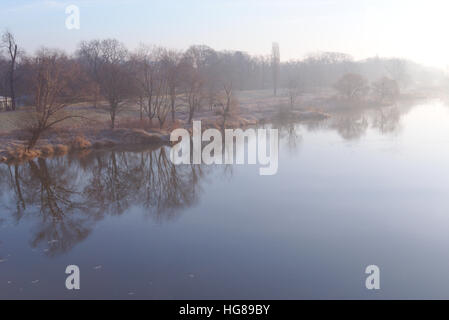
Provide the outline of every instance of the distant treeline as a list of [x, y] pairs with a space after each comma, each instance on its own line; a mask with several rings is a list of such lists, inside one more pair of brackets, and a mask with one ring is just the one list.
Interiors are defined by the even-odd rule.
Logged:
[[19, 103], [33, 107], [32, 117], [23, 121], [33, 136], [30, 146], [34, 144], [40, 133], [53, 125], [69, 118], [67, 114], [61, 112], [67, 105], [82, 101], [91, 101], [96, 107], [99, 102], [106, 102], [113, 129], [117, 115], [129, 101], [140, 107], [140, 118], [146, 117], [150, 122], [155, 121], [162, 127], [168, 118], [175, 122], [178, 105], [182, 105], [188, 112], [188, 121], [192, 120], [196, 111], [203, 107], [219, 107], [225, 116], [236, 102], [232, 93], [237, 90], [249, 90], [272, 89], [275, 96], [278, 88], [289, 88], [292, 103], [295, 95], [332, 86], [350, 98], [364, 92], [365, 83], [377, 81], [379, 88], [391, 83], [395, 89], [423, 83], [430, 84], [443, 78], [441, 73], [402, 59], [373, 58], [356, 62], [350, 55], [331, 52], [312, 54], [301, 60], [282, 62], [279, 46], [275, 43], [269, 56], [252, 56], [242, 51], [217, 51], [207, 46], [195, 45], [184, 51], [142, 45], [136, 50], [130, 51], [118, 40], [110, 39], [81, 42], [74, 53], [68, 54], [60, 50], [43, 48], [32, 55], [26, 54], [17, 43], [12, 33], [6, 31], [2, 36], [2, 49], [0, 57], [0, 96], [6, 97], [13, 103], [4, 103], [5, 109], [14, 110]]

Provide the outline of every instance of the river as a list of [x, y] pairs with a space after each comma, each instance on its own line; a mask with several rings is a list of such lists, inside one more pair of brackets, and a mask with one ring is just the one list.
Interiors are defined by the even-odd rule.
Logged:
[[[61, 299], [96, 298], [129, 299], [378, 299], [449, 298], [449, 133], [449, 108], [437, 99], [412, 106], [396, 106], [376, 110], [339, 113], [327, 120], [300, 124], [288, 123], [273, 124], [280, 132], [279, 168], [275, 176], [259, 176], [259, 165], [174, 165], [170, 162], [168, 146], [155, 150], [99, 151], [50, 159], [38, 159], [18, 165], [0, 165], [0, 299], [57, 298]], [[80, 290], [70, 292], [65, 286], [67, 265], [77, 265], [80, 269]], [[381, 290], [367, 290], [365, 268], [376, 264], [380, 269]]]

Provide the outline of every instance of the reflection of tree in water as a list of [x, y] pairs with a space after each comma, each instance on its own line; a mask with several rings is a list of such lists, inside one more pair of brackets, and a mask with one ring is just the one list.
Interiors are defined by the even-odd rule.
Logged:
[[330, 128], [336, 129], [343, 138], [348, 140], [360, 138], [366, 131], [370, 125], [373, 128], [378, 130], [380, 134], [390, 134], [398, 131], [400, 122], [402, 116], [412, 109], [413, 105], [408, 105], [400, 107], [396, 105], [392, 106], [375, 108], [375, 110], [369, 110], [357, 112], [353, 112], [342, 115], [331, 121]]
[[69, 162], [67, 158], [62, 158], [49, 160], [39, 159], [22, 165], [0, 166], [0, 182], [3, 190], [9, 190], [4, 212], [10, 212], [15, 222], [19, 223], [23, 218], [37, 219], [31, 241], [33, 247], [44, 246], [48, 248], [47, 255], [52, 256], [66, 252], [89, 235], [95, 223], [108, 215], [120, 215], [132, 206], [140, 206], [157, 221], [173, 219], [182, 209], [194, 205], [201, 190], [200, 183], [205, 174], [203, 167], [191, 165], [174, 166], [169, 159], [169, 152], [165, 147], [151, 152], [113, 152], [93, 153], [77, 161], [73, 159]]
[[29, 166], [31, 173], [31, 178], [39, 184], [32, 190], [31, 205], [35, 205], [39, 207], [40, 211], [39, 223], [36, 227], [36, 230], [31, 241], [33, 248], [45, 243], [49, 245], [49, 254], [52, 255], [70, 250], [74, 245], [87, 237], [91, 230], [90, 218], [86, 213], [87, 208], [77, 192], [76, 177], [76, 172], [73, 170], [68, 170], [57, 162], [49, 162], [44, 159], [38, 159], [37, 162], [30, 161]]
[[401, 115], [399, 108], [395, 106], [396, 107], [382, 108], [379, 109], [374, 117], [372, 127], [378, 129], [381, 134], [384, 134], [396, 132], [399, 126]]
[[176, 213], [182, 208], [192, 206], [197, 199], [199, 188], [199, 181], [203, 174], [201, 166], [187, 165], [177, 166], [171, 163], [169, 156], [169, 151], [165, 148], [161, 148], [155, 151], [139, 153], [115, 152], [96, 154], [91, 160], [96, 162], [91, 171], [91, 178], [83, 193], [87, 202], [98, 214], [121, 214], [131, 205], [141, 205], [157, 220], [174, 218]]
[[369, 126], [368, 118], [361, 109], [356, 111], [334, 113], [329, 119], [321, 120], [298, 121], [295, 117], [289, 117], [287, 114], [282, 117], [276, 117], [272, 124], [273, 127], [279, 130], [280, 137], [285, 140], [290, 151], [296, 150], [303, 137], [298, 134], [298, 128], [303, 127], [308, 131], [336, 130], [344, 140], [350, 140], [359, 139], [367, 130]]
[[[26, 208], [26, 204], [24, 200], [21, 186], [22, 184], [21, 180], [22, 180], [21, 176], [20, 176], [18, 171], [20, 166], [14, 165], [12, 169], [11, 166], [8, 166], [7, 170], [3, 170], [6, 172], [0, 172], [0, 177], [8, 178], [8, 181], [2, 181], [2, 184], [7, 184], [10, 190], [13, 190], [12, 197], [14, 197], [13, 201], [16, 205], [16, 208], [14, 212], [14, 217], [16, 221], [19, 221], [23, 215], [23, 213]], [[3, 167], [4, 169], [7, 167]]]
[[87, 209], [77, 190], [77, 172], [62, 159], [57, 159], [50, 161], [42, 159], [34, 160], [20, 165], [14, 165], [6, 168], [8, 180], [2, 182], [4, 191], [8, 185], [10, 189], [9, 197], [15, 204], [15, 208], [7, 208], [16, 223], [27, 217], [35, 218], [37, 222], [30, 241], [33, 248], [43, 245], [48, 247], [47, 255], [55, 255], [70, 250], [74, 245], [87, 237], [90, 232], [90, 218], [86, 213]]
[[349, 114], [351, 115], [339, 116], [335, 117], [331, 123], [330, 127], [338, 132], [340, 136], [346, 140], [350, 140], [359, 139], [367, 131], [368, 127], [368, 121], [364, 115], [360, 114]]
[[[276, 117], [273, 119], [272, 126], [273, 129], [278, 129], [279, 138], [285, 140], [289, 151], [292, 152], [297, 151], [298, 147], [302, 140], [302, 136], [298, 132], [298, 127], [299, 121], [292, 117], [288, 117], [288, 113], [285, 115]], [[311, 121], [314, 122], [321, 122], [319, 121]]]
[[87, 237], [90, 231], [89, 224], [85, 221], [90, 219], [84, 213], [86, 209], [77, 191], [76, 179], [77, 175], [76, 171], [68, 167], [66, 163], [60, 159], [49, 161], [41, 159], [21, 164], [2, 168], [5, 172], [6, 181], [2, 181], [3, 191], [9, 186], [11, 201], [15, 202], [15, 208], [7, 208], [16, 223], [28, 216], [38, 219], [30, 241], [33, 248], [44, 244], [49, 246], [48, 254], [52, 255], [69, 250], [75, 244]]
[[369, 127], [376, 129], [382, 134], [389, 134], [397, 131], [399, 127], [401, 117], [414, 107], [410, 105], [408, 106], [401, 106], [401, 109], [397, 106], [381, 107], [375, 109], [359, 110], [350, 110], [333, 114], [329, 119], [322, 121], [312, 121], [301, 123], [308, 131], [335, 130], [344, 140], [353, 140], [361, 138], [365, 134]]
[[91, 210], [92, 214], [96, 215], [97, 219], [101, 218], [103, 214], [121, 214], [129, 207], [130, 199], [134, 194], [133, 190], [133, 173], [130, 169], [127, 157], [123, 154], [119, 154], [114, 151], [109, 153], [99, 154], [92, 160], [95, 164], [90, 166], [91, 170], [88, 184], [83, 190], [83, 195]]
[[370, 110], [363, 112], [351, 112], [334, 117], [330, 122], [329, 128], [337, 130], [343, 139], [350, 140], [359, 139], [368, 129], [371, 123], [371, 127], [378, 130], [382, 134], [394, 133], [398, 129], [402, 113], [396, 105], [391, 107], [384, 107], [373, 110], [375, 111]]

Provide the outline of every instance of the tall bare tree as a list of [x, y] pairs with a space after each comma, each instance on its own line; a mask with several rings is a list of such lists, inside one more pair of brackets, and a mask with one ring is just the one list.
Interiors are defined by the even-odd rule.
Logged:
[[272, 77], [274, 94], [276, 97], [279, 83], [280, 69], [280, 53], [279, 44], [277, 43], [273, 43], [272, 46], [271, 63], [272, 73]]
[[170, 105], [171, 119], [173, 123], [175, 120], [177, 91], [180, 85], [180, 65], [182, 56], [181, 53], [174, 50], [165, 50], [162, 56], [162, 65], [166, 78], [168, 89], [168, 94], [170, 98]]
[[200, 67], [202, 62], [195, 53], [196, 52], [191, 50], [190, 48], [185, 54], [183, 58], [181, 63], [183, 88], [183, 100], [187, 106], [188, 110], [188, 122], [192, 123], [195, 111], [199, 110], [202, 104], [205, 97], [204, 86], [205, 85], [204, 74]]
[[94, 107], [97, 108], [100, 93], [99, 82], [99, 68], [101, 60], [101, 41], [97, 40], [90, 41], [84, 41], [80, 43], [77, 53], [77, 55], [84, 66], [92, 81], [91, 82], [94, 87], [93, 90], [94, 97], [93, 98]]
[[171, 70], [172, 66], [168, 65], [167, 56], [167, 50], [155, 47], [141, 46], [136, 54], [132, 58], [132, 63], [134, 71], [134, 76], [136, 80], [139, 98], [140, 109], [145, 111], [148, 117], [150, 124], [155, 117], [158, 121], [161, 128], [164, 124], [170, 111], [171, 102], [174, 109], [176, 94], [176, 86], [175, 79], [171, 78], [176, 76], [176, 74], [172, 75], [177, 70]]
[[133, 96], [134, 90], [133, 78], [131, 77], [128, 58], [128, 52], [125, 46], [117, 40], [113, 39], [107, 39], [103, 40], [94, 40], [88, 43], [81, 44], [78, 53], [81, 58], [92, 59], [90, 55], [93, 51], [83, 49], [86, 47], [94, 47], [96, 60], [94, 66], [95, 69], [89, 73], [94, 75], [93, 79], [97, 84], [100, 90], [101, 95], [108, 103], [107, 110], [110, 116], [112, 130], [115, 127], [117, 115], [124, 109], [126, 100]]
[[235, 108], [237, 105], [237, 101], [233, 93], [233, 91], [232, 82], [223, 85], [223, 89], [219, 96], [218, 97], [218, 104], [221, 108], [223, 118], [222, 129], [225, 129], [226, 125], [226, 121], [231, 113]]
[[383, 77], [373, 83], [372, 86], [374, 93], [376, 97], [380, 103], [388, 103], [395, 104], [396, 100], [400, 94], [399, 84], [394, 80], [387, 77]]
[[305, 89], [304, 78], [301, 72], [301, 71], [292, 72], [290, 71], [288, 72], [287, 83], [287, 93], [289, 100], [291, 110], [293, 110], [296, 106], [302, 94], [304, 94]]
[[27, 147], [29, 149], [35, 146], [40, 136], [51, 127], [66, 120], [73, 118], [77, 116], [67, 111], [66, 108], [70, 103], [77, 102], [85, 92], [83, 86], [85, 78], [79, 65], [74, 61], [68, 58], [63, 52], [47, 49], [41, 49], [35, 58], [30, 59], [27, 63], [30, 64], [30, 82], [31, 86], [30, 91], [34, 98], [34, 104], [35, 110], [24, 113], [19, 120], [18, 126], [24, 129], [30, 133], [30, 137]]
[[9, 92], [11, 100], [11, 109], [16, 111], [16, 104], [15, 81], [16, 77], [15, 73], [19, 51], [14, 35], [10, 31], [6, 30], [2, 36], [2, 47], [6, 49], [9, 61], [8, 80], [9, 88]]

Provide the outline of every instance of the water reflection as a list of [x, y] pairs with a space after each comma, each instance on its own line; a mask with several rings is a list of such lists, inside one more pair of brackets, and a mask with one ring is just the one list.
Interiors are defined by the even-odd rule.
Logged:
[[298, 148], [302, 140], [302, 136], [300, 132], [300, 129], [297, 122], [292, 120], [286, 119], [282, 119], [272, 123], [272, 128], [277, 129], [279, 134], [279, 139], [285, 141], [286, 146], [290, 153], [294, 153]]
[[[82, 270], [82, 288], [76, 298], [127, 298], [152, 299], [223, 299], [372, 298], [372, 293], [364, 289], [365, 264], [374, 263], [388, 271], [388, 288], [381, 290], [379, 298], [448, 298], [449, 281], [446, 276], [448, 235], [447, 197], [449, 177], [447, 143], [449, 132], [449, 109], [441, 103], [428, 103], [413, 109], [401, 106], [340, 113], [325, 121], [296, 124], [293, 120], [273, 123], [280, 131], [280, 170], [276, 176], [258, 177], [256, 166], [173, 166], [169, 160], [169, 149], [94, 152], [51, 159], [38, 159], [18, 165], [0, 165], [0, 298], [75, 298], [64, 286], [64, 269], [69, 264], [78, 264]], [[289, 153], [299, 147], [301, 152]]]
[[336, 130], [342, 138], [346, 140], [350, 140], [359, 139], [365, 133], [368, 128], [368, 121], [364, 114], [360, 114], [354, 113], [356, 114], [347, 114], [343, 116], [337, 116], [333, 118], [330, 124], [330, 128]]
[[113, 152], [101, 155], [97, 154], [91, 157], [92, 164], [90, 174], [89, 184], [83, 191], [83, 197], [92, 209], [100, 216], [106, 212], [117, 215], [121, 214], [132, 205], [139, 205], [145, 208], [145, 212], [158, 220], [173, 219], [180, 209], [194, 205], [197, 200], [197, 195], [200, 190], [199, 183], [203, 174], [202, 167], [193, 165], [185, 166], [174, 166], [169, 159], [169, 152], [165, 147], [155, 151], [137, 153]]
[[47, 255], [52, 256], [67, 252], [90, 234], [95, 223], [109, 215], [121, 215], [132, 206], [140, 206], [146, 215], [158, 221], [175, 219], [182, 209], [195, 205], [201, 192], [201, 182], [205, 176], [207, 168], [196, 165], [175, 166], [170, 162], [168, 149], [164, 147], [154, 151], [132, 152], [95, 152], [79, 158], [36, 159], [25, 164], [0, 167], [1, 190], [7, 190], [9, 201], [2, 202], [4, 212], [9, 212], [14, 222], [19, 223], [27, 217], [35, 221], [30, 242], [32, 247], [48, 246]]
[[399, 126], [401, 117], [405, 112], [401, 113], [398, 107], [394, 106], [389, 108], [380, 108], [376, 113], [373, 120], [372, 125], [374, 128], [378, 129], [381, 134], [397, 133]]
[[355, 109], [339, 112], [335, 114], [330, 118], [324, 121], [313, 121], [302, 124], [309, 131], [329, 130], [337, 132], [341, 138], [348, 141], [357, 140], [364, 136], [370, 128], [375, 129], [380, 135], [395, 134], [400, 130], [401, 119], [411, 110], [412, 106], [401, 106], [395, 105], [393, 106], [381, 107], [365, 110], [361, 110]]
[[[55, 256], [67, 252], [90, 235], [96, 223], [110, 216], [117, 216], [125, 213], [132, 207], [138, 207], [141, 213], [157, 222], [169, 221], [178, 217], [183, 210], [196, 205], [203, 190], [202, 186], [210, 172], [217, 171], [217, 167], [211, 166], [189, 165], [176, 166], [169, 160], [169, 148], [163, 147], [156, 150], [126, 151], [97, 151], [80, 155], [49, 159], [37, 159], [20, 165], [0, 166], [0, 188], [3, 192], [3, 199], [0, 204], [4, 216], [0, 218], [0, 225], [9, 219], [16, 225], [27, 219], [33, 221], [33, 229], [29, 240], [32, 248], [45, 247], [47, 256]], [[345, 140], [360, 139], [370, 127], [382, 134], [389, 134], [398, 131], [401, 118], [410, 108], [392, 106], [364, 111], [360, 110], [339, 113], [324, 121], [312, 121], [299, 124], [291, 117], [280, 117], [270, 125], [278, 129], [280, 138], [289, 151], [295, 152], [303, 141], [302, 131], [332, 130], [336, 132]], [[230, 165], [220, 166], [223, 178], [230, 180], [234, 172], [234, 166]]]

